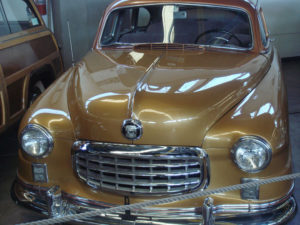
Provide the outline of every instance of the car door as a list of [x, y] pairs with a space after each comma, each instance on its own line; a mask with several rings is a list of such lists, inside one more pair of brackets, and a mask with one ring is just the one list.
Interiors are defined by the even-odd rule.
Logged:
[[28, 97], [31, 93], [29, 88], [34, 87], [33, 82], [44, 82], [45, 87], [49, 86], [62, 71], [62, 65], [58, 47], [55, 39], [52, 33], [45, 26], [36, 8], [31, 0], [0, 0], [1, 15], [2, 21], [0, 25], [0, 64], [2, 67], [2, 79], [1, 83], [3, 94], [5, 90], [7, 100], [5, 105], [7, 114], [6, 121], [7, 125], [16, 121], [23, 115], [28, 105]]

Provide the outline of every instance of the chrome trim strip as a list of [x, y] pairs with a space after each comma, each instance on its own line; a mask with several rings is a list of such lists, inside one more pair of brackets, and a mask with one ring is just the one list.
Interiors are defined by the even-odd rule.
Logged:
[[202, 149], [198, 147], [173, 146], [165, 146], [143, 145], [136, 145], [108, 143], [101, 142], [87, 141], [75, 141], [73, 145], [73, 151], [86, 151], [90, 153], [100, 153], [116, 155], [123, 155], [146, 156], [150, 156], [157, 155], [166, 154], [173, 151], [177, 149], [181, 149], [183, 150], [187, 149], [194, 150], [200, 156], [198, 157], [203, 157], [207, 156], [206, 152]]
[[[154, 5], [179, 5], [196, 6], [201, 7], [220, 8], [232, 10], [241, 11], [247, 14], [249, 21], [250, 25], [250, 29], [252, 41], [252, 46], [248, 48], [240, 48], [216, 46], [210, 46], [206, 45], [208, 47], [220, 49], [225, 49], [243, 51], [249, 51], [254, 49], [255, 42], [253, 30], [253, 24], [250, 16], [246, 9], [237, 7], [222, 6], [209, 4], [186, 3], [184, 3], [173, 1], [175, 2], [169, 3], [157, 3]], [[102, 28], [99, 33], [99, 38], [97, 42], [97, 49], [100, 49], [106, 46], [101, 45], [101, 41], [103, 32], [109, 16], [110, 16], [110, 14], [117, 10], [127, 8], [137, 7], [146, 6], [150, 6], [154, 4], [144, 3], [146, 4], [141, 4], [119, 7], [115, 8], [107, 13], [105, 18], [104, 19], [102, 24], [103, 24]], [[249, 2], [248, 3], [255, 11], [255, 7]], [[138, 44], [144, 44], [142, 43], [135, 43]], [[205, 45], [200, 45], [200, 46], [204, 46], [205, 48]]]
[[235, 209], [235, 211], [247, 213], [245, 212], [255, 212], [260, 211], [263, 209], [268, 209], [276, 207], [278, 205], [282, 204], [289, 199], [292, 195], [294, 188], [294, 182], [293, 182], [291, 187], [285, 196], [281, 198], [270, 202], [261, 203], [241, 204], [237, 204], [239, 205], [233, 204], [221, 205], [215, 206], [214, 211], [216, 211], [217, 214], [224, 214], [231, 213], [233, 208]]
[[136, 115], [133, 114], [133, 111], [135, 99], [137, 92], [137, 91], [141, 91], [142, 85], [143, 85], [145, 80], [147, 77], [157, 64], [161, 58], [161, 56], [158, 56], [147, 69], [145, 73], [142, 77], [138, 82], [135, 89], [131, 95], [130, 101], [129, 102], [129, 106], [130, 112], [129, 112], [131, 120], [132, 119], [138, 119]]

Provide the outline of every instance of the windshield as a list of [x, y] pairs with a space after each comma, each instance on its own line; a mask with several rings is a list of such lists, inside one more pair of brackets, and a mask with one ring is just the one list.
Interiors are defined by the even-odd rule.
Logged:
[[156, 43], [168, 43], [191, 44], [207, 45], [212, 46], [248, 49], [252, 47], [252, 36], [248, 14], [241, 10], [228, 8], [190, 5], [148, 5], [144, 6], [125, 8], [116, 10], [111, 13], [108, 18], [102, 35], [101, 42], [102, 46], [108, 45], [127, 44]]

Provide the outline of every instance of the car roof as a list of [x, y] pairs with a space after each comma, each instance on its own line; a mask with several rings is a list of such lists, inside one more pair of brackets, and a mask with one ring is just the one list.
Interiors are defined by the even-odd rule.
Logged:
[[201, 4], [214, 4], [222, 6], [222, 5], [227, 6], [237, 6], [245, 8], [251, 8], [257, 10], [260, 4], [259, 5], [260, 0], [116, 0], [107, 8], [111, 10], [116, 8], [129, 6], [140, 5], [150, 4], [179, 3], [188, 4], [186, 3]]

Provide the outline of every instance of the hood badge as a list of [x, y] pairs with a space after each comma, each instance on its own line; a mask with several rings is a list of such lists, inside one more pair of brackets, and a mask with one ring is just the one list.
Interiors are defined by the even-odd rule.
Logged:
[[130, 119], [123, 121], [122, 129], [122, 133], [124, 136], [125, 137], [130, 140], [137, 140], [141, 138], [143, 131], [142, 125], [140, 121], [138, 120]]

